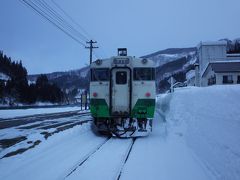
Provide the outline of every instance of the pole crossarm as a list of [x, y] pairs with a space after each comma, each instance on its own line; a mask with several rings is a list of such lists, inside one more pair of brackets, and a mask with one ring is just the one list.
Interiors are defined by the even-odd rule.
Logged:
[[91, 40], [85, 43], [90, 44], [90, 45], [88, 48], [87, 46], [84, 48], [90, 49], [90, 65], [92, 62], [92, 57], [93, 49], [98, 48], [100, 47], [96, 47], [92, 45], [98, 42], [96, 41]]

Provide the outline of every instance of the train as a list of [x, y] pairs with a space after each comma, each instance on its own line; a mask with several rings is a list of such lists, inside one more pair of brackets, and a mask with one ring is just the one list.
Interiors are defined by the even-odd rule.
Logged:
[[155, 63], [151, 60], [144, 58], [137, 58], [134, 56], [127, 56], [127, 48], [119, 48], [117, 56], [115, 56], [105, 59], [98, 59], [90, 64], [90, 111], [93, 118], [93, 126], [96, 131], [102, 134], [110, 134], [117, 137], [129, 137], [148, 136], [152, 130], [153, 121], [155, 109], [156, 84], [155, 81]]

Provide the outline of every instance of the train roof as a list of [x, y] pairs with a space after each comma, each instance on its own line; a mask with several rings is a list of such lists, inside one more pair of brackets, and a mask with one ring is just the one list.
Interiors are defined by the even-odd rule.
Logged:
[[137, 58], [133, 56], [112, 56], [114, 57], [103, 59], [99, 59], [93, 62], [92, 61], [91, 68], [96, 68], [113, 67], [126, 67], [124, 66], [133, 67], [151, 67], [155, 68], [155, 62], [151, 60], [144, 58]]

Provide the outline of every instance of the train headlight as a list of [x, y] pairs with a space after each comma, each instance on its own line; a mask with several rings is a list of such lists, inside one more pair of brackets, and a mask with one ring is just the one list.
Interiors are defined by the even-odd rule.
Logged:
[[93, 95], [93, 97], [97, 97], [98, 96], [97, 92], [94, 92]]
[[146, 64], [148, 60], [146, 59], [142, 59], [142, 63], [145, 64]]
[[103, 60], [100, 59], [96, 60], [96, 64], [99, 65], [103, 64], [102, 63], [102, 61]]
[[151, 95], [150, 91], [149, 93], [148, 91], [145, 95], [146, 97], [150, 97]]

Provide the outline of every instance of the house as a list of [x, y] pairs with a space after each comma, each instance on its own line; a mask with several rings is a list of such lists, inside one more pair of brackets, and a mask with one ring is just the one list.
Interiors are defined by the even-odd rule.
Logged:
[[227, 51], [227, 43], [224, 41], [218, 41], [214, 42], [201, 42], [198, 46], [199, 69], [199, 73], [196, 73], [195, 79], [199, 78], [199, 85], [202, 86], [207, 86], [215, 84], [235, 84], [239, 83], [240, 73], [240, 54], [228, 54]]
[[219, 85], [220, 84], [240, 84], [240, 60], [238, 61], [220, 61], [212, 62], [208, 63], [208, 65], [205, 71], [203, 72], [202, 77], [202, 86], [207, 86], [215, 84]]

